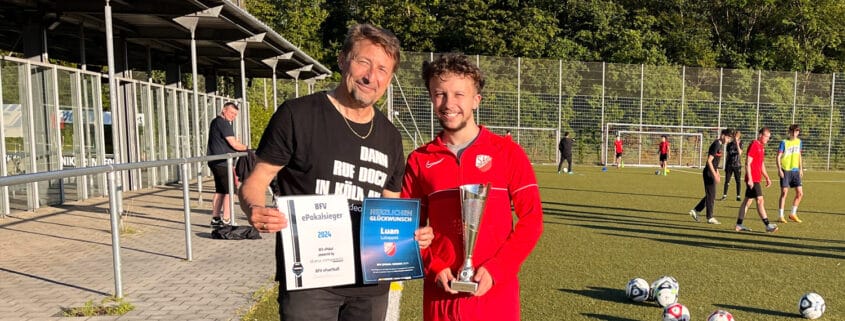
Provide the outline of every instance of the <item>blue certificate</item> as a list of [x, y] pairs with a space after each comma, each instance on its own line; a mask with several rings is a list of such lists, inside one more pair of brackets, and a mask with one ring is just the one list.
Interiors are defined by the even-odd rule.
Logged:
[[419, 227], [419, 200], [415, 199], [380, 198], [371, 198], [363, 200], [360, 235], [361, 262], [363, 271], [364, 283], [374, 283], [385, 281], [415, 279], [423, 277], [419, 246], [414, 237], [414, 233]]

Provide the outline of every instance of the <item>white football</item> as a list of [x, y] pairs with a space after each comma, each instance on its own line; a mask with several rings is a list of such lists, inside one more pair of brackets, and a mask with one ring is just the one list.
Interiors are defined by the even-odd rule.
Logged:
[[675, 278], [671, 276], [661, 276], [650, 285], [650, 294], [649, 296], [650, 300], [655, 300], [657, 299], [656, 295], [659, 289], [668, 288], [673, 288], [677, 291], [675, 291], [676, 296], [679, 292], [679, 284]]
[[675, 303], [669, 305], [664, 308], [663, 321], [690, 321], [691, 319], [690, 314], [688, 308], [683, 305], [679, 303]]
[[722, 310], [717, 310], [710, 314], [710, 315], [707, 320], [708, 321], [733, 321], [735, 320], [730, 312]]
[[641, 278], [632, 278], [628, 283], [626, 287], [626, 296], [630, 299], [635, 302], [642, 302], [647, 300], [649, 296], [650, 292], [650, 288], [648, 282]]
[[801, 316], [808, 319], [815, 319], [819, 318], [824, 314], [826, 307], [824, 299], [818, 294], [813, 292], [804, 294], [800, 299], [798, 306]]
[[658, 289], [655, 295], [655, 301], [662, 307], [666, 307], [670, 305], [678, 302], [678, 293], [676, 288], [672, 287], [668, 287], [666, 288], [662, 288]]

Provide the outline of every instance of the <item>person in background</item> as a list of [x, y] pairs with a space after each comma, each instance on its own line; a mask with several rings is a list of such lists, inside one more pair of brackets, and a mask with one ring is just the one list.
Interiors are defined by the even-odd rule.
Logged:
[[714, 216], [714, 210], [716, 194], [716, 184], [720, 182], [720, 177], [717, 164], [719, 163], [722, 155], [722, 148], [723, 144], [729, 143], [733, 134], [730, 129], [723, 129], [719, 138], [712, 143], [708, 149], [707, 160], [706, 165], [703, 170], [702, 174], [705, 190], [705, 195], [695, 207], [689, 213], [692, 218], [697, 222], [699, 221], [698, 213], [706, 208], [706, 216], [708, 224], [721, 224]]
[[572, 163], [572, 148], [574, 143], [573, 139], [569, 137], [570, 133], [568, 131], [564, 133], [564, 137], [560, 141], [558, 147], [560, 154], [560, 160], [558, 166], [557, 173], [560, 174], [561, 172], [561, 167], [565, 159], [568, 167], [563, 170], [567, 171], [569, 175], [573, 174]]
[[767, 232], [772, 233], [778, 231], [778, 225], [769, 222], [765, 208], [762, 188], [760, 184], [762, 178], [766, 179], [766, 187], [771, 186], [771, 180], [767, 172], [764, 164], [765, 154], [765, 146], [768, 142], [771, 136], [770, 128], [764, 127], [758, 131], [758, 138], [750, 143], [747, 149], [746, 156], [746, 172], [745, 179], [747, 187], [744, 199], [739, 208], [735, 229], [738, 232], [748, 232], [753, 231], [743, 225], [743, 220], [752, 200], [756, 201], [758, 214], [765, 226]]
[[[228, 102], [224, 104], [220, 114], [211, 121], [209, 128], [207, 147], [207, 155], [218, 155], [230, 153], [247, 151], [248, 147], [239, 141], [235, 136], [232, 123], [238, 115], [239, 109], [235, 103]], [[232, 216], [228, 205], [230, 201], [229, 192], [229, 173], [233, 171], [233, 168], [227, 166], [226, 158], [207, 162], [215, 182], [215, 193], [212, 200], [212, 218], [210, 224], [212, 228], [218, 228], [231, 223]]]
[[803, 197], [803, 193], [802, 182], [804, 171], [802, 156], [802, 141], [798, 137], [800, 133], [800, 128], [796, 123], [789, 126], [788, 138], [780, 142], [776, 159], [781, 189], [778, 212], [779, 216], [778, 222], [786, 223], [784, 216], [784, 208], [787, 195], [790, 188], [795, 188], [796, 192], [793, 202], [789, 219], [800, 224], [802, 221], [797, 214], [798, 207]]
[[670, 143], [666, 135], [661, 135], [661, 141], [658, 146], [659, 161], [660, 173], [665, 176], [667, 175], [669, 171], [666, 165], [669, 156], [670, 148]]
[[723, 191], [723, 197], [719, 200], [725, 200], [727, 197], [728, 188], [732, 177], [733, 177], [736, 185], [736, 200], [741, 201], [740, 193], [742, 184], [740, 177], [742, 170], [742, 153], [743, 153], [741, 141], [741, 133], [738, 129], [734, 134], [733, 140], [726, 145], [725, 176], [725, 181]]
[[616, 136], [615, 143], [615, 166], [620, 167], [624, 167], [624, 164], [622, 163], [623, 147], [623, 143], [621, 137], [622, 136]]

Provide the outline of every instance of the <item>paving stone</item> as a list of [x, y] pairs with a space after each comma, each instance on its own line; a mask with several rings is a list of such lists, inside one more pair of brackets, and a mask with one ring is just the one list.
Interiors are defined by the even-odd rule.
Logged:
[[[238, 314], [252, 304], [252, 293], [262, 287], [271, 285], [275, 264], [273, 254], [274, 236], [265, 233], [262, 240], [228, 241], [210, 239], [210, 228], [206, 225], [209, 219], [211, 193], [205, 193], [203, 205], [197, 205], [195, 185], [192, 190], [191, 238], [194, 261], [186, 261], [181, 185], [124, 193], [124, 209], [132, 214], [124, 221], [139, 233], [120, 235], [120, 258], [124, 299], [137, 307], [125, 316], [107, 316], [84, 318], [68, 318], [56, 317], [63, 307], [81, 306], [89, 300], [98, 303], [115, 292], [114, 271], [107, 198], [100, 198], [74, 202], [58, 207], [43, 207], [33, 212], [15, 212], [0, 221], [0, 287], [0, 320], [237, 320]], [[239, 225], [247, 224], [240, 210], [236, 208]], [[212, 186], [208, 179], [203, 186]], [[208, 308], [213, 301], [214, 309]]]

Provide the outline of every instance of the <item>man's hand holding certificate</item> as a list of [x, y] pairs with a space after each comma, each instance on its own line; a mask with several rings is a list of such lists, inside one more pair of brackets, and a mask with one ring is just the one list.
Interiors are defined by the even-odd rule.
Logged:
[[312, 196], [290, 196], [277, 198], [276, 203], [287, 219], [288, 227], [281, 230], [285, 265], [285, 283], [288, 290], [296, 290], [343, 285], [355, 283], [355, 264], [351, 218], [347, 199], [341, 195], [314, 195]]

